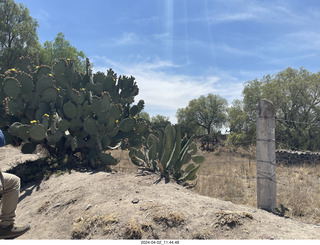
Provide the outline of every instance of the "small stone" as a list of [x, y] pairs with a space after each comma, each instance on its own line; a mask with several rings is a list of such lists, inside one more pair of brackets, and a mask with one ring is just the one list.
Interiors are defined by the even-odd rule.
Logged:
[[132, 200], [132, 203], [135, 204], [139, 203], [139, 199], [136, 198]]
[[85, 208], [85, 210], [87, 210], [91, 208], [92, 206], [92, 204], [88, 204]]

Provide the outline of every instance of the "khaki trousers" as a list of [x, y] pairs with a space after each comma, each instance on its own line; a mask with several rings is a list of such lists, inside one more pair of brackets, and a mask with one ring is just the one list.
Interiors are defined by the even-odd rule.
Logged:
[[17, 207], [20, 191], [20, 178], [12, 174], [4, 173], [3, 172], [4, 182], [4, 191], [2, 191], [2, 185], [0, 181], [0, 189], [2, 196], [2, 204], [0, 218], [0, 225], [5, 226], [10, 225], [14, 223], [14, 219], [16, 216], [15, 212]]

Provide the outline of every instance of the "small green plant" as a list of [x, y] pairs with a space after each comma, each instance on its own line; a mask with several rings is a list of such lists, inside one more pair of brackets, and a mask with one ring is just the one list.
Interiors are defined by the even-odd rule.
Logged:
[[[189, 139], [185, 138], [181, 138], [181, 134], [179, 126], [175, 127], [169, 124], [165, 128], [164, 132], [157, 132], [151, 133], [143, 140], [141, 149], [131, 147], [129, 155], [132, 161], [135, 165], [144, 167], [152, 171], [160, 171], [161, 175], [160, 179], [155, 182], [159, 182], [164, 177], [167, 183], [169, 180], [169, 175], [172, 175], [175, 180], [180, 183], [185, 181], [197, 179], [196, 171], [197, 172], [202, 162], [204, 162], [204, 156], [196, 155], [197, 151], [197, 147], [192, 137]], [[188, 162], [192, 161], [192, 163]]]

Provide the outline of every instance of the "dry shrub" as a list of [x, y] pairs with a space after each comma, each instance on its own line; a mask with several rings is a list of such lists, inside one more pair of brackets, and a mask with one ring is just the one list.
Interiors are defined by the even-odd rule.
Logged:
[[138, 224], [134, 218], [131, 218], [127, 224], [126, 225], [124, 235], [123, 234], [124, 239], [141, 239], [142, 237], [142, 232], [143, 232], [142, 228], [140, 224]]
[[212, 239], [212, 235], [211, 234], [212, 232], [208, 230], [203, 231], [202, 229], [201, 231], [197, 231], [193, 233], [192, 238], [192, 239], [201, 240], [207, 240]]
[[216, 228], [217, 227], [222, 226], [220, 227], [227, 226], [230, 228], [233, 228], [239, 225], [242, 225], [244, 221], [248, 219], [251, 220], [253, 219], [253, 215], [251, 213], [247, 212], [234, 212], [222, 210], [218, 212], [217, 211], [216, 215], [218, 219], [215, 223]]
[[182, 213], [168, 212], [170, 213], [154, 214], [153, 216], [153, 220], [158, 224], [162, 224], [168, 227], [177, 227], [184, 224], [185, 219]]
[[91, 232], [96, 230], [97, 227], [102, 228], [103, 232], [103, 234], [108, 234], [113, 231], [115, 230], [115, 224], [119, 222], [116, 215], [112, 213], [113, 214], [101, 215], [93, 215], [88, 213], [83, 216], [76, 218], [73, 223], [72, 230], [72, 239], [84, 239], [88, 237], [91, 233]]

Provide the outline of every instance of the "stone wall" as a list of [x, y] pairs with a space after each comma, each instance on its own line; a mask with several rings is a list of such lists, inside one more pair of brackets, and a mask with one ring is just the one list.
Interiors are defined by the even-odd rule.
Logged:
[[286, 165], [292, 165], [311, 164], [320, 164], [320, 152], [300, 151], [279, 150], [278, 150], [276, 152], [276, 159], [277, 163], [282, 163]]

